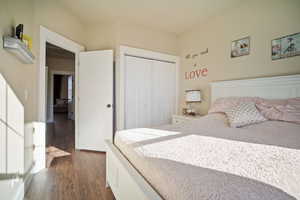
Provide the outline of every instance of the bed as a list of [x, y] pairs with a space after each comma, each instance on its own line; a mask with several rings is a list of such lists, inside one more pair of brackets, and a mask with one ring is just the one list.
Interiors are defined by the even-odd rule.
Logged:
[[[151, 129], [147, 128], [120, 131], [116, 134], [115, 145], [108, 141], [107, 162], [107, 183], [111, 188], [117, 200], [140, 200], [144, 199], [161, 200], [184, 200], [209, 199], [213, 200], [226, 199], [241, 199], [246, 200], [269, 199], [278, 199], [296, 200], [300, 198], [300, 125], [294, 123], [274, 121], [269, 121], [240, 128], [229, 128], [225, 114], [214, 113], [193, 121], [178, 125], [167, 125]], [[220, 97], [235, 96], [258, 96], [266, 98], [291, 98], [300, 96], [300, 75], [288, 76], [217, 82], [212, 84], [212, 101]]]

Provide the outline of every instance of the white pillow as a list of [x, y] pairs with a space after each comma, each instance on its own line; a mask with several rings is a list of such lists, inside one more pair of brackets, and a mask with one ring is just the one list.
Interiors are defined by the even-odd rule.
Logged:
[[262, 122], [267, 121], [267, 119], [260, 113], [256, 107], [254, 102], [243, 102], [245, 103], [240, 103], [239, 105], [232, 107], [226, 110], [225, 112], [227, 116], [231, 127], [242, 127], [244, 126]]

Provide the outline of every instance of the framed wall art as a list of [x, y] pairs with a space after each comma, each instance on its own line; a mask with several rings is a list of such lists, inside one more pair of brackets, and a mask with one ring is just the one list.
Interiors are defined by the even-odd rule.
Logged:
[[289, 57], [298, 56], [300, 55], [300, 32], [295, 34], [290, 35], [275, 39], [271, 41], [271, 54], [272, 60], [275, 60]]
[[241, 39], [240, 39], [233, 41], [232, 40], [231, 47], [231, 58], [240, 57], [240, 56], [249, 55], [250, 53], [250, 37], [246, 37]]

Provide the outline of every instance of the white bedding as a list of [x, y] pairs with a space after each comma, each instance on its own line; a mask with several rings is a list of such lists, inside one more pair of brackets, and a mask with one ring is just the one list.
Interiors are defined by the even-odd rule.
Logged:
[[238, 129], [228, 127], [225, 116], [220, 114], [210, 114], [196, 121], [178, 125], [171, 125], [150, 129], [144, 128], [121, 131], [116, 134], [115, 143], [119, 149], [162, 197], [167, 200], [259, 200], [300, 200], [300, 125], [284, 122], [270, 121]]

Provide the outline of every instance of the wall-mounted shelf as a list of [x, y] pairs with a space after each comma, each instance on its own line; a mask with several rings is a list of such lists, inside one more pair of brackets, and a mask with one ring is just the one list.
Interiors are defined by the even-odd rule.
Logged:
[[28, 64], [33, 64], [34, 62], [35, 57], [34, 56], [28, 47], [20, 40], [19, 39], [7, 36], [4, 36], [3, 39], [3, 48], [8, 50], [18, 57], [23, 63]]

